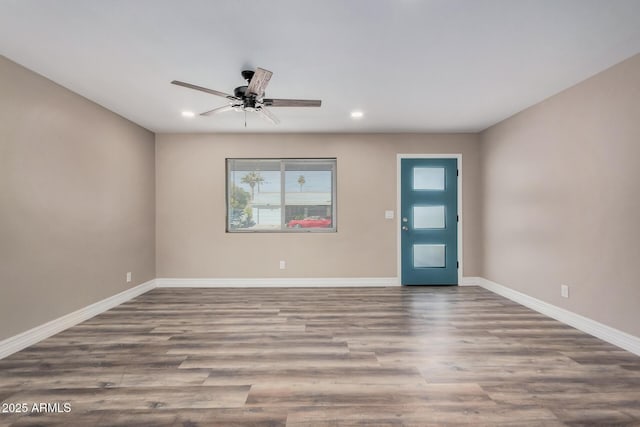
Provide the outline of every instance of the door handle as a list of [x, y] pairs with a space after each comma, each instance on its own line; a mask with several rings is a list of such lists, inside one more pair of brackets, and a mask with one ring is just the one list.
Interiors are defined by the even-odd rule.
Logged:
[[410, 229], [406, 226], [402, 226], [402, 230], [407, 231]]

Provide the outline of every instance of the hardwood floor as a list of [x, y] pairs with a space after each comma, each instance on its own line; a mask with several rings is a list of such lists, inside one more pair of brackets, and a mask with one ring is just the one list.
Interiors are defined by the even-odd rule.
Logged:
[[197, 426], [265, 425], [270, 426], [332, 426], [355, 425], [396, 426], [496, 425], [525, 426], [596, 425], [640, 425], [640, 358], [477, 287], [407, 287], [401, 288], [157, 289], [0, 361], [0, 400], [3, 404], [24, 403], [70, 403], [71, 413], [0, 414], [0, 426], [82, 426], [115, 425], [156, 426], [168, 425]]

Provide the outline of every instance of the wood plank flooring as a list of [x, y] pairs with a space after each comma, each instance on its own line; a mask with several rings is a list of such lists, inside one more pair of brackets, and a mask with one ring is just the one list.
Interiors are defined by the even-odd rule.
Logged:
[[0, 401], [4, 403], [70, 403], [71, 413], [31, 412], [24, 414], [0, 414], [0, 426], [95, 426], [106, 425], [165, 426], [348, 426], [352, 425], [395, 426], [499, 425], [520, 426], [600, 425], [640, 425], [640, 358], [477, 287], [397, 287], [387, 288], [157, 289], [0, 361]]

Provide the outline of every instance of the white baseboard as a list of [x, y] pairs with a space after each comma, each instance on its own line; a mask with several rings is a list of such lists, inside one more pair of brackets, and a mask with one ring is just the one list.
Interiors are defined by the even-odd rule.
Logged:
[[491, 281], [481, 277], [467, 277], [468, 281], [509, 299], [540, 313], [550, 317], [600, 339], [640, 356], [640, 338], [575, 313], [540, 300]]
[[0, 360], [23, 349], [93, 317], [140, 295], [156, 287], [154, 279], [144, 283], [73, 312], [14, 336], [6, 339], [0, 342]]
[[462, 279], [458, 286], [478, 286], [477, 281], [478, 277], [470, 277], [464, 276], [466, 277], [462, 277]]
[[364, 277], [362, 278], [193, 278], [189, 279], [171, 278], [160, 278], [156, 279], [156, 283], [157, 287], [202, 287], [206, 288], [229, 287], [372, 287], [399, 286], [398, 278], [394, 277]]

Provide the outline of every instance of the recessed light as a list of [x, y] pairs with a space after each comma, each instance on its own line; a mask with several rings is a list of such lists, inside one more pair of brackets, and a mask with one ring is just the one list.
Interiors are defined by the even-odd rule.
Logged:
[[195, 114], [193, 112], [189, 111], [182, 111], [182, 113], [181, 113], [183, 117], [194, 117]]
[[356, 119], [358, 118], [362, 118], [364, 114], [362, 111], [354, 111], [350, 113], [351, 117], [352, 118]]

